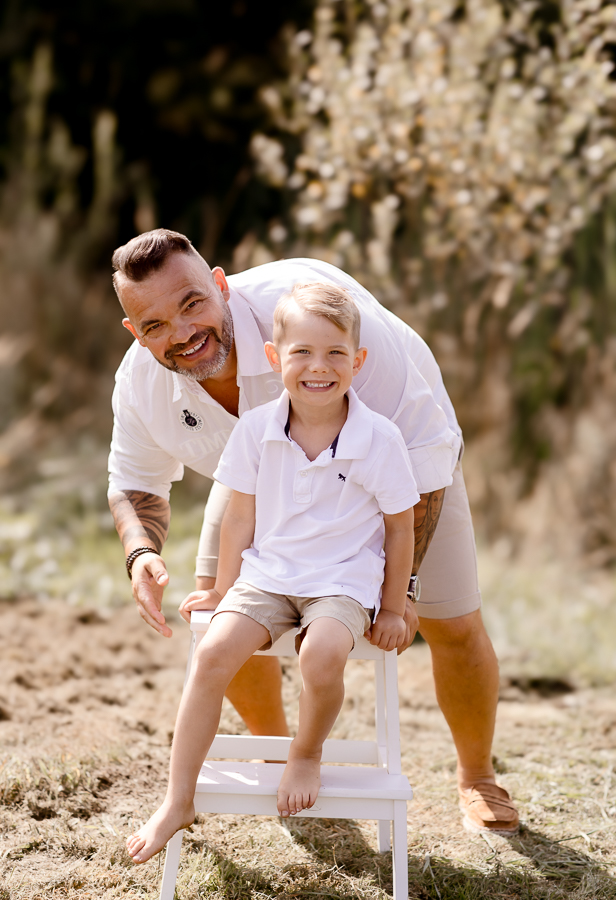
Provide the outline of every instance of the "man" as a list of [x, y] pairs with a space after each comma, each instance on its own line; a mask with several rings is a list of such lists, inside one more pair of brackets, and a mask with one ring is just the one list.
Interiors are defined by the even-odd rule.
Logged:
[[[135, 238], [113, 254], [114, 285], [126, 315], [122, 323], [137, 338], [118, 371], [114, 396], [115, 423], [110, 458], [110, 506], [125, 552], [135, 600], [142, 617], [164, 637], [171, 634], [160, 608], [168, 576], [161, 554], [168, 530], [170, 482], [182, 478], [184, 464], [210, 477], [239, 415], [280, 395], [281, 377], [271, 371], [263, 347], [272, 337], [273, 310], [280, 295], [302, 282], [330, 282], [346, 288], [361, 310], [362, 344], [368, 348], [367, 359], [354, 387], [365, 404], [397, 424], [404, 436], [421, 498], [415, 509], [414, 575], [421, 565], [423, 590], [420, 598], [413, 582], [406, 617], [408, 634], [417, 614], [420, 632], [430, 646], [438, 701], [451, 730], [458, 754], [458, 784], [466, 829], [515, 834], [519, 818], [507, 793], [495, 783], [491, 754], [498, 689], [498, 663], [481, 619], [473, 532], [460, 464], [461, 435], [435, 359], [419, 336], [384, 308], [354, 280], [331, 265], [315, 260], [292, 260], [268, 264], [228, 278], [220, 268], [211, 269], [183, 235], [160, 229]], [[287, 734], [280, 693], [280, 670], [276, 658], [253, 657], [232, 682], [226, 694], [253, 733]], [[226, 498], [224, 489], [215, 484], [206, 510], [197, 571], [197, 588], [204, 591], [214, 586], [217, 533]]]

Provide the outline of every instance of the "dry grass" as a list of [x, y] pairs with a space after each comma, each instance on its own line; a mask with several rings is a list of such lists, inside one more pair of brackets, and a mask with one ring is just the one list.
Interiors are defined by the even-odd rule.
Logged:
[[[161, 861], [135, 868], [123, 850], [125, 836], [156, 807], [162, 797], [174, 714], [182, 681], [187, 636], [178, 622], [174, 639], [166, 642], [147, 631], [130, 607], [119, 608], [110, 615], [93, 614], [56, 602], [26, 601], [0, 605], [0, 743], [0, 900], [156, 898], [160, 881]], [[409, 809], [409, 897], [419, 900], [513, 900], [517, 898], [616, 898], [616, 703], [609, 688], [588, 688], [566, 692], [557, 680], [505, 677], [495, 750], [501, 779], [518, 799], [525, 827], [518, 839], [470, 837], [462, 830], [456, 803], [453, 748], [433, 694], [427, 647], [418, 645], [402, 658], [400, 668], [403, 763], [417, 794]], [[380, 900], [392, 895], [390, 856], [377, 854], [375, 823], [299, 819], [285, 828], [275, 818], [201, 817], [186, 836], [177, 891], [177, 900], [257, 900], [319, 897]], [[373, 720], [367, 663], [349, 664], [346, 701], [335, 734], [358, 737], [367, 733]], [[297, 671], [291, 664], [285, 670], [285, 698], [291, 722], [296, 718]], [[225, 709], [222, 728], [235, 731], [240, 725], [232, 709]], [[513, 668], [515, 656], [504, 662]]]

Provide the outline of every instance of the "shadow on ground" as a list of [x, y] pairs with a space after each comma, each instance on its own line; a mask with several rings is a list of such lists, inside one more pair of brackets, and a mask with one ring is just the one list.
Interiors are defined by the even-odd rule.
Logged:
[[[592, 896], [598, 900], [614, 900], [616, 896], [616, 882], [595, 859], [568, 846], [566, 840], [554, 841], [533, 830], [523, 829], [518, 837], [507, 842], [518, 857], [504, 862], [494, 840], [490, 840], [492, 852], [484, 866], [480, 868], [435, 855], [418, 856], [409, 851], [409, 900], [489, 900], [526, 900], [530, 898], [571, 898]], [[291, 828], [292, 838], [311, 852], [316, 862], [336, 867], [350, 876], [369, 876], [377, 886], [388, 894], [392, 892], [391, 855], [375, 853], [354, 821], [306, 819], [293, 822]], [[328, 896], [342, 899], [347, 894], [337, 893]]]

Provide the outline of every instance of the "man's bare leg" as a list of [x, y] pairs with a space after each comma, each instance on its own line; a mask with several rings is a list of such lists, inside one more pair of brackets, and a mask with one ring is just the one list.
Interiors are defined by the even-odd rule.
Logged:
[[419, 631], [430, 646], [437, 700], [451, 730], [458, 756], [458, 784], [463, 790], [482, 782], [496, 783], [492, 759], [492, 749], [499, 685], [498, 661], [482, 621], [481, 612], [477, 611], [454, 619], [420, 619]]
[[266, 628], [248, 617], [236, 612], [224, 612], [214, 618], [195, 655], [189, 679], [181, 699], [172, 746], [168, 790], [163, 804], [142, 828], [127, 840], [127, 850], [135, 863], [142, 863], [161, 850], [176, 831], [191, 824], [194, 819], [194, 795], [198, 774], [217, 730], [224, 693], [231, 679], [246, 660], [270, 638]]
[[299, 662], [303, 683], [299, 704], [299, 725], [297, 735], [291, 744], [288, 760], [278, 790], [278, 810], [281, 816], [286, 817], [314, 805], [320, 786], [320, 769], [323, 742], [329, 734], [336, 720], [344, 698], [344, 668], [353, 644], [352, 634], [343, 623], [335, 619], [323, 617], [315, 620], [309, 625], [300, 649]]
[[289, 734], [283, 707], [281, 691], [282, 685], [282, 673], [278, 658], [267, 656], [253, 656], [242, 667], [227, 688], [225, 694], [245, 723], [253, 735], [280, 735], [285, 736]]

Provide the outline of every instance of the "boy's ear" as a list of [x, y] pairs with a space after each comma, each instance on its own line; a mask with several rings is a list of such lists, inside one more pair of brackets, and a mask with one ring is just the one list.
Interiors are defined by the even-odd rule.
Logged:
[[354, 356], [353, 365], [353, 377], [359, 373], [365, 362], [368, 353], [367, 348], [363, 347], [359, 347]]
[[281, 366], [280, 361], [275, 345], [271, 342], [267, 341], [264, 345], [264, 350], [270, 364], [274, 372], [281, 372]]

